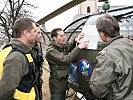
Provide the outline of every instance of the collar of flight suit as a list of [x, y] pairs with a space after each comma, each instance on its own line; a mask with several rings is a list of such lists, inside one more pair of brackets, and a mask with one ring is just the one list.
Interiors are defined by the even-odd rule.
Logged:
[[111, 40], [107, 42], [106, 46], [107, 46], [115, 40], [117, 39], [124, 38], [121, 34], [120, 36], [115, 37], [111, 39]]

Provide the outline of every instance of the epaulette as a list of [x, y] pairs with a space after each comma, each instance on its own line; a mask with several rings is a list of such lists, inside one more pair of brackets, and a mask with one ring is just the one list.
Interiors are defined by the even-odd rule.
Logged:
[[52, 51], [54, 50], [53, 46], [49, 46], [47, 49], [48, 53], [50, 51]]
[[99, 53], [103, 53], [103, 55], [106, 51], [103, 50]]
[[108, 51], [107, 50], [103, 50], [98, 53], [104, 54]]

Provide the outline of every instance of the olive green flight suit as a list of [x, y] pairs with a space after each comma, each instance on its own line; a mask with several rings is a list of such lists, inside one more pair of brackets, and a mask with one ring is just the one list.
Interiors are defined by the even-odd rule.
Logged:
[[67, 89], [67, 82], [69, 71], [69, 66], [71, 62], [75, 60], [75, 59], [79, 53], [81, 51], [79, 47], [75, 47], [77, 42], [73, 41], [70, 43], [69, 43], [62, 45], [55, 45], [57, 44], [53, 41], [52, 41], [49, 46], [46, 52], [46, 58], [48, 62], [50, 69], [51, 73], [50, 71], [49, 86], [51, 95], [54, 94], [56, 94], [65, 93], [65, 92]]

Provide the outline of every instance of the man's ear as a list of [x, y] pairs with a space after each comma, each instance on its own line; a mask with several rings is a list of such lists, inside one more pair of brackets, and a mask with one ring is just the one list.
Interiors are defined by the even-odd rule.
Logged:
[[106, 36], [106, 34], [101, 31], [100, 34], [102, 34], [102, 36]]
[[53, 40], [55, 41], [57, 39], [54, 35]]
[[24, 36], [27, 37], [29, 32], [26, 30], [24, 30], [23, 33]]

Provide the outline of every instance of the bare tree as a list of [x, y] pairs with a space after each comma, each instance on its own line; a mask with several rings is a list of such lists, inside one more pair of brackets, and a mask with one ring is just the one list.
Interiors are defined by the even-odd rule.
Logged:
[[8, 37], [9, 41], [13, 34], [12, 33], [14, 32], [12, 32], [14, 21], [15, 23], [15, 20], [21, 17], [31, 17], [29, 18], [33, 17], [32, 14], [28, 9], [29, 8], [35, 8], [37, 7], [27, 2], [25, 1], [27, 0], [4, 0], [6, 1], [2, 1], [4, 2], [4, 6], [0, 12], [0, 25], [1, 33]]

